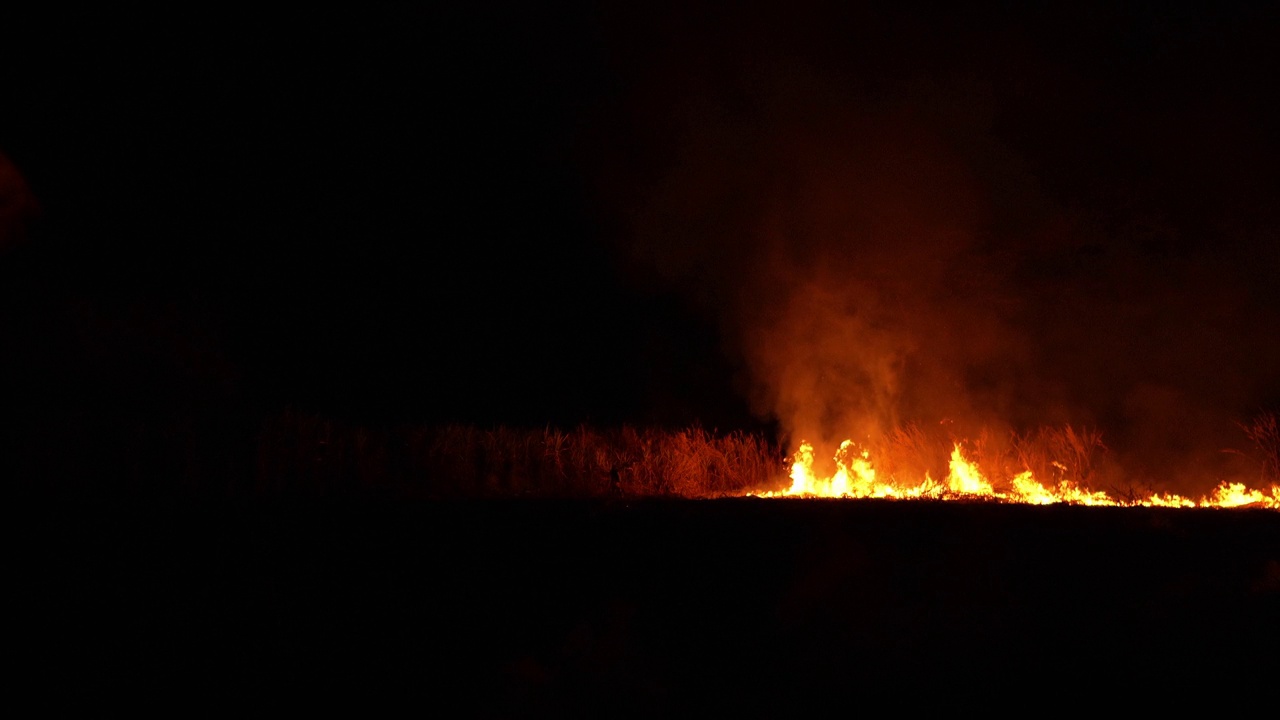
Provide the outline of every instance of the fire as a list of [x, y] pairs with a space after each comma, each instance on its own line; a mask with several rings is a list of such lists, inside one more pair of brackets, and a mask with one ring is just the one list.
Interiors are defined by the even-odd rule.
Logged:
[[[1280, 509], [1280, 485], [1273, 486], [1266, 492], [1238, 483], [1223, 482], [1212, 494], [1197, 501], [1179, 495], [1153, 493], [1145, 497], [1117, 499], [1100, 490], [1088, 490], [1071, 477], [1064, 477], [1055, 484], [1047, 485], [1036, 479], [1032, 470], [1026, 469], [1006, 479], [991, 480], [972, 458], [967, 457], [962, 442], [953, 443], [945, 482], [939, 484], [926, 471], [922, 479], [914, 481], [878, 472], [869, 450], [845, 439], [834, 454], [835, 470], [830, 477], [821, 477], [814, 471], [815, 449], [810, 442], [802, 442], [792, 458], [790, 487], [786, 491], [749, 493], [761, 497], [936, 499], [940, 500], [985, 499], [1002, 502], [1043, 505], [1062, 503], [1093, 506], [1202, 507], [1230, 508], [1241, 507]], [[1069, 474], [1068, 466], [1055, 460], [1051, 464], [1056, 473]]]
[[1015, 476], [1012, 481], [1013, 493], [1024, 502], [1031, 504], [1052, 504], [1060, 501], [1058, 496], [1033, 479], [1032, 471], [1028, 470]]
[[793, 482], [791, 487], [786, 494], [791, 495], [819, 495], [830, 494], [821, 492], [817, 487], [812, 470], [813, 460], [813, 449], [812, 445], [802, 442], [794, 457], [794, 461], [790, 475]]
[[[1236, 507], [1267, 502], [1268, 498], [1259, 490], [1249, 490], [1241, 483], [1224, 483], [1214, 491], [1212, 504], [1221, 507]], [[1273, 497], [1280, 488], [1272, 488]]]
[[960, 443], [955, 443], [950, 458], [949, 467], [950, 471], [947, 480], [951, 493], [986, 496], [996, 496], [992, 486], [986, 479], [978, 468], [963, 457]]

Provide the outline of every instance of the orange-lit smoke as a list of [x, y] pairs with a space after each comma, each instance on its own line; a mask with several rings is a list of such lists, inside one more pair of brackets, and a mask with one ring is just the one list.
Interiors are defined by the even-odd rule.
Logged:
[[[628, 87], [592, 151], [633, 282], [662, 284], [687, 296], [691, 309], [718, 319], [727, 353], [742, 361], [743, 386], [760, 416], [776, 418], [793, 449], [810, 442], [817, 474], [836, 479], [836, 454], [846, 438], [864, 448], [884, 444], [908, 427], [958, 443], [1068, 425], [1100, 428], [1109, 449], [1089, 478], [1044, 478], [1045, 492], [1062, 493], [1061, 480], [1112, 486], [1146, 485], [1179, 495], [1205, 497], [1218, 484], [1256, 481], [1256, 464], [1226, 450], [1244, 445], [1236, 423], [1280, 401], [1280, 345], [1267, 330], [1280, 324], [1275, 307], [1251, 300], [1275, 284], [1249, 269], [1278, 261], [1273, 244], [1254, 246], [1269, 254], [1243, 262], [1229, 241], [1188, 245], [1182, 238], [1210, 228], [1177, 219], [1178, 207], [1123, 194], [1083, 200], [1046, 184], [1059, 167], [1039, 165], [999, 125], [1020, 103], [1017, 89], [1039, 81], [1047, 60], [1028, 45], [1009, 42], [1021, 64], [991, 50], [991, 66], [972, 76], [940, 54], [923, 54], [870, 35], [859, 51], [839, 39], [810, 36], [821, 21], [783, 17], [727, 23], [710, 34], [697, 20], [678, 13], [649, 20], [662, 45], [626, 47]], [[946, 457], [919, 457], [913, 484], [946, 472]], [[1039, 477], [1022, 480], [1022, 497], [1037, 498]], [[1007, 88], [974, 79], [1009, 73]], [[1257, 229], [1235, 210], [1236, 234]], [[1074, 98], [1066, 83], [1051, 95], [1053, 100]], [[826, 61], [848, 51], [848, 68]], [[1027, 468], [1009, 468], [1006, 485]], [[1108, 179], [1089, 175], [1089, 187]]]

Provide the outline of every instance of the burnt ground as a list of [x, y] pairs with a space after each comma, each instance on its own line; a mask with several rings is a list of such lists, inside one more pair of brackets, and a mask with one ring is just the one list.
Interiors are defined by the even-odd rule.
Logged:
[[907, 704], [1016, 696], [1023, 685], [1054, 701], [1111, 693], [1259, 691], [1277, 677], [1280, 593], [1280, 512], [739, 499], [707, 501], [531, 501], [394, 504], [386, 502], [242, 504], [44, 502], [16, 508], [11, 621], [16, 629], [17, 686], [50, 701], [177, 697], [197, 708], [271, 694], [290, 704], [326, 704], [337, 698], [406, 699], [453, 714], [665, 714], [695, 710], [767, 714], [833, 698], [858, 703], [884, 692]]

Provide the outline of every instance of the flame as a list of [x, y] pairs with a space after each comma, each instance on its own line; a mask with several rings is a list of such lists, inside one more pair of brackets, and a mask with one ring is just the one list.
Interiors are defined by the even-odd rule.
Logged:
[[[1201, 502], [1201, 506], [1237, 507], [1261, 503], [1266, 505], [1268, 498], [1259, 490], [1249, 490], [1241, 483], [1224, 483], [1215, 490], [1211, 501], [1207, 499]], [[1280, 487], [1272, 488], [1272, 495], [1275, 496]]]
[[975, 464], [968, 461], [963, 457], [960, 444], [956, 443], [953, 448], [950, 459], [947, 483], [951, 493], [987, 496], [995, 496], [995, 491]]
[[[801, 442], [792, 459], [790, 488], [780, 492], [771, 491], [747, 493], [759, 497], [871, 498], [903, 499], [983, 499], [1002, 502], [1043, 505], [1060, 503], [1093, 506], [1198, 507], [1228, 508], [1251, 507], [1280, 510], [1280, 485], [1273, 486], [1266, 492], [1235, 482], [1222, 482], [1211, 495], [1197, 501], [1179, 495], [1153, 493], [1144, 497], [1113, 498], [1104, 490], [1088, 490], [1071, 477], [1064, 477], [1055, 485], [1047, 486], [1035, 478], [1032, 470], [1026, 469], [1006, 479], [990, 480], [976, 462], [965, 455], [963, 443], [955, 442], [951, 451], [945, 483], [938, 483], [926, 472], [920, 481], [886, 476], [877, 472], [869, 450], [845, 439], [832, 457], [837, 470], [829, 477], [821, 478], [814, 471], [815, 449], [810, 442]], [[1065, 475], [1071, 474], [1068, 465], [1052, 460], [1051, 467]]]
[[1014, 496], [1029, 504], [1052, 504], [1060, 501], [1059, 497], [1034, 479], [1032, 471], [1027, 470], [1014, 477], [1012, 483]]
[[794, 456], [794, 461], [790, 475], [793, 482], [791, 487], [785, 494], [792, 495], [821, 495], [816, 486], [812, 470], [813, 460], [813, 446], [803, 441]]

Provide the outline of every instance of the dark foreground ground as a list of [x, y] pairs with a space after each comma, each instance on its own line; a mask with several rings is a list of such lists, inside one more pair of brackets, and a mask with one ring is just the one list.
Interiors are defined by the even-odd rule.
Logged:
[[245, 702], [266, 693], [292, 705], [323, 705], [338, 698], [383, 702], [396, 697], [451, 715], [724, 713], [787, 714], [799, 704], [837, 699], [856, 706], [888, 692], [904, 707], [937, 700], [1036, 696], [1054, 702], [1112, 694], [1273, 694], [1280, 663], [1280, 512], [1112, 509], [846, 501], [737, 500], [705, 501], [231, 505], [39, 503], [18, 508], [13, 612], [18, 688], [47, 700], [129, 698], [145, 704], [174, 696], [196, 707]]

